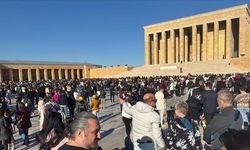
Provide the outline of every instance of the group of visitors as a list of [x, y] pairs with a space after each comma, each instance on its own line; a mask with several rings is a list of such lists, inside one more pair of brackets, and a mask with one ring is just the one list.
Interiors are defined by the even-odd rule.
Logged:
[[[225, 137], [230, 133], [238, 134], [241, 135], [245, 133], [244, 137], [250, 139], [249, 134], [249, 118], [250, 94], [248, 94], [250, 86], [250, 77], [246, 74], [242, 74], [240, 75], [219, 75], [215, 76], [211, 75], [195, 76], [188, 75], [182, 82], [184, 87], [183, 91], [187, 90], [187, 99], [183, 96], [182, 101], [176, 102], [173, 110], [167, 111], [166, 108], [166, 102], [170, 100], [172, 96], [176, 96], [176, 86], [174, 86], [173, 91], [168, 91], [169, 86], [164, 86], [164, 84], [155, 84], [155, 89], [146, 89], [146, 91], [141, 102], [140, 100], [133, 105], [129, 97], [122, 101], [123, 105], [123, 121], [125, 116], [129, 122], [124, 120], [127, 136], [131, 136], [128, 134], [132, 129], [133, 137], [133, 145], [135, 150], [166, 149], [185, 149], [190, 150], [194, 149], [219, 150], [222, 148], [229, 150], [244, 149], [250, 149], [250, 147], [247, 140], [237, 141], [239, 143], [235, 143], [232, 139]], [[151, 87], [146, 85], [143, 87]], [[128, 146], [124, 149], [129, 149]]]
[[[185, 149], [189, 150], [196, 149], [218, 149], [225, 148], [229, 150], [233, 145], [234, 149], [238, 148], [236, 143], [230, 143], [231, 138], [228, 138], [228, 134], [232, 135], [239, 136], [245, 133], [244, 137], [249, 136], [249, 121], [250, 75], [246, 74], [204, 75], [190, 75], [184, 76], [135, 77], [131, 78], [105, 79], [64, 80], [50, 81], [20, 82], [2, 82], [0, 89], [1, 106], [0, 117], [0, 129], [2, 144], [5, 149], [14, 149], [14, 139], [13, 134], [16, 125], [25, 145], [29, 145], [28, 129], [32, 126], [31, 118], [36, 112], [36, 105], [40, 119], [40, 131], [37, 135], [37, 139], [40, 144], [40, 149], [66, 150], [67, 149], [101, 149], [97, 143], [100, 138], [99, 109], [106, 109], [106, 100], [110, 98], [111, 104], [120, 102], [122, 119], [125, 125], [125, 149], [145, 150], [162, 149]], [[14, 109], [9, 107], [14, 97], [16, 100], [16, 108]], [[175, 105], [169, 107], [166, 103], [171, 100], [174, 100]], [[244, 147], [244, 140], [239, 141], [234, 140], [241, 143], [239, 149]], [[175, 101], [177, 96], [183, 101]], [[206, 144], [201, 144], [203, 139]]]

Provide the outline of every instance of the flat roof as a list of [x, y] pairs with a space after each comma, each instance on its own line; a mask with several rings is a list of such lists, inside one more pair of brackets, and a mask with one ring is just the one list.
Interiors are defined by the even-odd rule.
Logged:
[[213, 15], [218, 13], [227, 12], [240, 9], [245, 8], [248, 10], [248, 14], [249, 13], [249, 9], [248, 4], [241, 4], [243, 5], [239, 5], [227, 8], [216, 10], [208, 12], [198, 14], [190, 16], [185, 17], [172, 20], [162, 22], [149, 25], [144, 26], [144, 30], [145, 29], [158, 26], [163, 25], [165, 25], [178, 22], [181, 21], [185, 21], [190, 19], [194, 19], [200, 17], [206, 17], [208, 15]]
[[22, 60], [0, 60], [0, 64], [11, 64], [26, 65], [69, 65], [73, 66], [71, 65], [78, 66], [86, 65], [91, 66], [100, 66], [102, 65], [98, 65], [85, 62], [64, 62], [48, 61], [38, 61]]

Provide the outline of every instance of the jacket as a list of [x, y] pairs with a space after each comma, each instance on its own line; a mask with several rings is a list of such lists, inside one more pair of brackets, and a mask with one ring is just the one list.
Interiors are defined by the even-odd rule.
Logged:
[[168, 148], [172, 150], [194, 150], [197, 148], [194, 148], [200, 144], [200, 138], [201, 136], [198, 127], [194, 121], [186, 119], [187, 118], [176, 118], [172, 120], [170, 120], [170, 128], [163, 131], [164, 135], [164, 139]]
[[15, 116], [16, 120], [16, 123], [22, 120], [22, 123], [21, 124], [17, 126], [17, 128], [26, 129], [30, 128], [32, 125], [30, 119], [31, 115], [30, 117], [30, 113], [28, 109], [26, 108], [23, 110], [18, 111], [16, 117]]
[[[132, 117], [132, 116], [126, 113], [124, 109], [122, 109], [122, 117], [128, 118], [131, 119]], [[128, 107], [132, 108], [131, 107], [133, 106], [129, 103], [127, 103]]]
[[1, 117], [0, 120], [0, 139], [2, 140], [6, 140], [10, 137], [9, 136], [7, 128], [7, 123], [4, 117]]
[[133, 136], [134, 143], [135, 143], [139, 140], [140, 140], [144, 137], [148, 137], [152, 139], [155, 145], [157, 144], [160, 148], [165, 148], [165, 144], [163, 139], [162, 136], [161, 130], [159, 126], [160, 124], [160, 118], [159, 114], [155, 112], [153, 107], [148, 105], [148, 104], [139, 101], [134, 105], [131, 107], [128, 106], [127, 102], [124, 102], [123, 104], [123, 108], [126, 113], [132, 116]]
[[233, 107], [231, 106], [221, 109], [221, 110], [219, 114], [215, 115], [204, 131], [204, 135], [203, 139], [208, 143], [212, 144], [212, 149], [220, 149], [222, 145], [219, 140], [219, 136], [225, 132], [232, 124], [234, 122], [234, 129], [240, 129], [243, 122], [241, 115], [240, 118], [235, 122], [233, 121], [234, 119], [235, 111]]
[[166, 103], [164, 98], [164, 94], [162, 92], [158, 91], [157, 93], [156, 91], [155, 98], [157, 99], [156, 106], [157, 110], [162, 110], [166, 109]]
[[68, 101], [67, 96], [66, 94], [62, 94], [61, 96], [60, 94], [58, 101], [59, 99], [59, 104], [62, 105], [68, 105]]
[[92, 109], [92, 111], [96, 111], [99, 110], [99, 100], [97, 99], [93, 99], [91, 102], [90, 106]]

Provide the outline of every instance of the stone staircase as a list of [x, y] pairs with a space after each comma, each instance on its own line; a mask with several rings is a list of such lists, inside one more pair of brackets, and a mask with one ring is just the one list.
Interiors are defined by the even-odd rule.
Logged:
[[[231, 65], [229, 60], [216, 60], [216, 61], [196, 62], [190, 62], [179, 64], [181, 63], [175, 64], [154, 65], [148, 65], [144, 66], [136, 67], [129, 71], [124, 72], [113, 77], [124, 77], [143, 76], [155, 76], [176, 75], [185, 75], [189, 73], [194, 74], [203, 74], [212, 73], [216, 74], [223, 73], [238, 73], [249, 72], [250, 70], [246, 68], [245, 69], [232, 64]], [[182, 69], [182, 73], [180, 73], [181, 68]]]

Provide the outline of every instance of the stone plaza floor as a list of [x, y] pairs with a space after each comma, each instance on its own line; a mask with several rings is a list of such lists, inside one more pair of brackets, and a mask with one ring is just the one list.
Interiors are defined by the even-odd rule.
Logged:
[[[123, 148], [124, 148], [125, 129], [124, 125], [122, 121], [122, 118], [120, 110], [120, 105], [117, 99], [113, 105], [108, 98], [106, 102], [106, 106], [105, 110], [100, 109], [99, 122], [100, 120], [101, 130], [101, 141], [100, 139], [99, 144], [103, 149], [104, 150], [119, 150]], [[30, 144], [27, 146], [22, 145], [22, 140], [18, 133], [17, 127], [14, 134], [15, 142], [15, 149], [18, 150], [38, 150], [39, 148], [39, 144], [36, 139], [36, 134], [39, 130], [39, 119], [38, 115], [35, 115], [31, 117], [32, 126], [29, 130], [29, 136]], [[167, 99], [167, 106], [174, 106], [174, 104], [180, 100], [185, 99], [184, 95], [183, 97], [176, 97], [169, 99]]]

